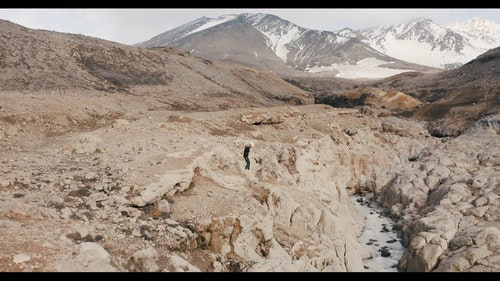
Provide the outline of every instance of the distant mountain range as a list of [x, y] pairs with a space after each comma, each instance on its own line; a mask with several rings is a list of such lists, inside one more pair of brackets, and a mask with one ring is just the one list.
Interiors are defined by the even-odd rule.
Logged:
[[500, 25], [487, 19], [479, 18], [473, 18], [463, 22], [456, 22], [446, 27], [439, 26], [429, 19], [417, 19], [403, 24], [367, 29], [356, 31], [348, 31], [344, 30], [340, 32], [343, 36], [352, 37], [356, 37], [384, 54], [407, 61], [440, 68], [452, 69], [462, 65], [493, 48], [500, 46]]
[[247, 14], [226, 15], [215, 18], [201, 18], [160, 34], [146, 41], [133, 45], [144, 48], [161, 47], [172, 47], [187, 51], [204, 59], [227, 61], [270, 70], [282, 75], [294, 75], [297, 71], [346, 78], [382, 78], [409, 71], [438, 71], [446, 69], [453, 69], [464, 64], [490, 49], [500, 45], [500, 25], [486, 19], [476, 18], [467, 21], [454, 23], [447, 27], [440, 26], [427, 19], [419, 18], [406, 23], [368, 29], [354, 30], [347, 28], [334, 32], [306, 29], [271, 14]]

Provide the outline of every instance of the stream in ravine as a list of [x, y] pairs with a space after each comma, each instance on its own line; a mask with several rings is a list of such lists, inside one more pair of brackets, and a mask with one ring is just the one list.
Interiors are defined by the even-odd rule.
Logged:
[[393, 228], [394, 222], [390, 218], [383, 215], [381, 207], [374, 201], [370, 200], [370, 196], [351, 196], [353, 206], [362, 214], [365, 219], [364, 228], [358, 240], [371, 254], [372, 258], [364, 259], [364, 265], [368, 272], [398, 272], [397, 265], [405, 250], [398, 237], [396, 232]]

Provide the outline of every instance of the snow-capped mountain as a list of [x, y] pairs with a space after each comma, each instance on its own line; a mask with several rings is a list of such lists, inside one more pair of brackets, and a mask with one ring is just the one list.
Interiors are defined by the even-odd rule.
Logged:
[[360, 30], [356, 31], [344, 30], [338, 31], [345, 36], [357, 38], [384, 54], [406, 61], [439, 68], [450, 69], [455, 68], [468, 62], [485, 52], [500, 45], [500, 25], [488, 20], [480, 18], [474, 18], [464, 22], [455, 22], [446, 27], [439, 26], [429, 19], [416, 19], [406, 23], [399, 24]]
[[473, 46], [478, 49], [487, 51], [488, 50], [500, 46], [500, 24], [496, 24], [495, 22], [485, 19], [481, 18], [473, 18], [463, 22], [454, 22], [447, 27], [456, 32], [461, 34], [470, 41]]
[[333, 32], [305, 29], [274, 15], [266, 14], [241, 14], [223, 16], [213, 19], [204, 17], [158, 35], [149, 40], [135, 45], [139, 47], [172, 47], [188, 51], [197, 56], [207, 59], [241, 63], [253, 67], [268, 69], [277, 73], [291, 75], [297, 71], [313, 73], [325, 71], [331, 75], [347, 78], [382, 78], [403, 72], [419, 70], [424, 71], [430, 69], [421, 65], [410, 63], [393, 58], [378, 51], [356, 38], [343, 36]]
[[291, 75], [297, 71], [330, 75], [343, 78], [382, 78], [409, 71], [432, 71], [455, 68], [473, 59], [490, 48], [498, 46], [500, 42], [499, 24], [482, 19], [474, 19], [469, 22], [457, 23], [450, 27], [442, 27], [427, 19], [418, 19], [407, 23], [357, 31], [348, 28], [335, 32], [306, 29], [271, 14], [251, 14], [227, 15], [216, 18], [203, 17], [156, 36], [146, 41], [134, 45], [138, 47], [172, 47], [184, 50], [203, 58], [211, 60], [219, 60], [244, 64], [253, 67], [265, 68], [280, 74]]

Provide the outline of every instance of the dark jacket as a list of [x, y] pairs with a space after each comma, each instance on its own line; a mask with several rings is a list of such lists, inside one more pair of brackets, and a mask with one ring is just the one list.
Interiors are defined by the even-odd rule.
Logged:
[[250, 147], [248, 146], [244, 148], [243, 156], [244, 158], [248, 158], [249, 153], [250, 149]]

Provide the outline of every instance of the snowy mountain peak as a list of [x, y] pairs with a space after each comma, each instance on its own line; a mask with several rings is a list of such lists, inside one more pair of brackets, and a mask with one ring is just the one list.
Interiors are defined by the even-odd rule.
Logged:
[[254, 13], [224, 15], [216, 18], [203, 17], [156, 36], [147, 41], [135, 45], [141, 47], [159, 47], [166, 46], [186, 50], [195, 55], [209, 59], [239, 62], [250, 66], [266, 68], [276, 72], [283, 71], [329, 72], [345, 78], [380, 78], [408, 71], [420, 71], [430, 67], [446, 69], [452, 69], [464, 64], [490, 49], [500, 45], [500, 28], [498, 24], [488, 20], [477, 18], [445, 27], [437, 24], [427, 18], [415, 18], [404, 23], [359, 30], [347, 28], [334, 32], [306, 29], [272, 14]]
[[498, 24], [490, 20], [478, 17], [475, 17], [468, 20], [466, 20], [462, 22], [457, 22], [451, 23], [448, 27], [452, 28], [456, 28], [460, 27], [465, 28], [472, 28], [477, 30], [481, 30], [493, 28], [493, 29], [498, 28]]
[[500, 43], [500, 26], [492, 21], [480, 18], [474, 18], [463, 22], [455, 23], [447, 27], [440, 26], [429, 19], [420, 18], [401, 24], [362, 30], [358, 31], [364, 37], [357, 37], [374, 48], [385, 54], [405, 61], [422, 64], [435, 67], [448, 69], [457, 67], [473, 59], [491, 48], [497, 47]]
[[500, 25], [492, 21], [482, 18], [477, 17], [461, 22], [455, 22], [449, 25], [448, 28], [469, 38], [473, 45], [480, 49], [485, 51], [494, 47], [500, 45]]

